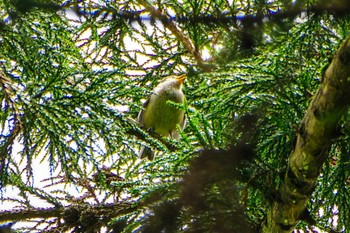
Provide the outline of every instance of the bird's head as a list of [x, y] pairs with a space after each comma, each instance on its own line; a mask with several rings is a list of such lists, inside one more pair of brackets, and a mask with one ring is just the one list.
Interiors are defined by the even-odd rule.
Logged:
[[174, 88], [181, 89], [182, 85], [185, 80], [187, 76], [184, 73], [183, 75], [177, 76], [171, 76], [166, 78], [160, 85], [164, 86], [165, 87], [170, 87]]

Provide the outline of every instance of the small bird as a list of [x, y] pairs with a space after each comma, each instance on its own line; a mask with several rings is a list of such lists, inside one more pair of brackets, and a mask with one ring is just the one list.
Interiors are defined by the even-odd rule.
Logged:
[[[184, 129], [186, 122], [184, 111], [177, 108], [169, 103], [168, 100], [177, 103], [184, 103], [185, 97], [184, 93], [182, 91], [182, 85], [185, 79], [186, 79], [186, 75], [182, 75], [180, 76], [171, 76], [167, 78], [162, 82], [156, 86], [152, 93], [148, 99], [143, 105], [144, 109], [140, 111], [137, 118], [140, 125], [150, 131], [158, 134], [162, 136], [170, 137], [174, 139], [178, 139], [179, 135], [177, 131], [177, 125], [179, 125], [181, 129]], [[149, 148], [144, 146], [139, 152], [139, 156], [141, 159], [146, 157], [150, 160], [153, 160], [154, 156], [154, 152]]]

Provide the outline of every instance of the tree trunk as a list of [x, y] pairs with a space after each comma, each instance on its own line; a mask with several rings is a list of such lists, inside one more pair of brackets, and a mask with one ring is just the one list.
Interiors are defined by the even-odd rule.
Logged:
[[292, 232], [296, 225], [300, 220], [306, 209], [307, 204], [311, 197], [316, 185], [316, 180], [329, 153], [329, 149], [334, 138], [337, 137], [337, 127], [341, 118], [347, 111], [350, 101], [350, 37], [348, 37], [339, 48], [333, 60], [323, 75], [321, 85], [310, 104], [302, 122], [301, 126], [297, 133], [297, 141], [294, 150], [290, 156], [287, 170], [284, 181], [280, 188], [279, 195], [273, 202], [267, 215], [266, 221], [262, 227], [262, 232], [267, 233], [283, 233]]

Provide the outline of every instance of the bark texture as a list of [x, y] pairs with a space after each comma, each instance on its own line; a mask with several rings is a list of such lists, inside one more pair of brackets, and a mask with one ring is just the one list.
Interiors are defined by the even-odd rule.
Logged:
[[347, 112], [350, 101], [350, 38], [349, 36], [339, 48], [331, 63], [324, 73], [321, 85], [310, 104], [298, 132], [295, 148], [289, 158], [288, 169], [283, 184], [280, 189], [278, 198], [273, 202], [267, 216], [266, 221], [262, 227], [262, 232], [267, 233], [289, 233], [293, 230], [303, 214], [315, 188], [316, 180], [325, 161], [329, 153], [329, 149], [333, 139], [337, 137], [337, 132], [338, 124], [341, 118]]

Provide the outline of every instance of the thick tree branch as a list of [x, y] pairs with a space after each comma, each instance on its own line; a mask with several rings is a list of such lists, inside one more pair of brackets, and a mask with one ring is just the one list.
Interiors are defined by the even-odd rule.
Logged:
[[110, 219], [111, 218], [121, 211], [125, 211], [132, 210], [131, 204], [127, 203], [115, 203], [111, 204], [89, 205], [61, 207], [44, 208], [30, 209], [16, 210], [0, 212], [0, 217], [1, 221], [23, 221], [27, 219], [42, 218], [47, 218], [54, 217], [61, 218], [70, 217], [69, 214], [72, 213], [72, 209], [77, 210], [73, 213], [79, 217], [80, 213], [84, 212], [84, 211], [88, 210], [95, 213], [100, 216], [104, 216], [108, 215]]
[[337, 52], [332, 62], [324, 74], [321, 86], [311, 102], [302, 122], [301, 128], [298, 133], [295, 148], [289, 158], [288, 170], [286, 174], [285, 179], [281, 187], [278, 199], [273, 202], [261, 232], [272, 233], [284, 233], [291, 232], [299, 221], [304, 212], [314, 190], [316, 185], [316, 180], [325, 161], [329, 153], [329, 149], [333, 139], [336, 137], [337, 128], [339, 121], [348, 109], [350, 102], [350, 94], [349, 90], [350, 86], [350, 36], [344, 42]]

